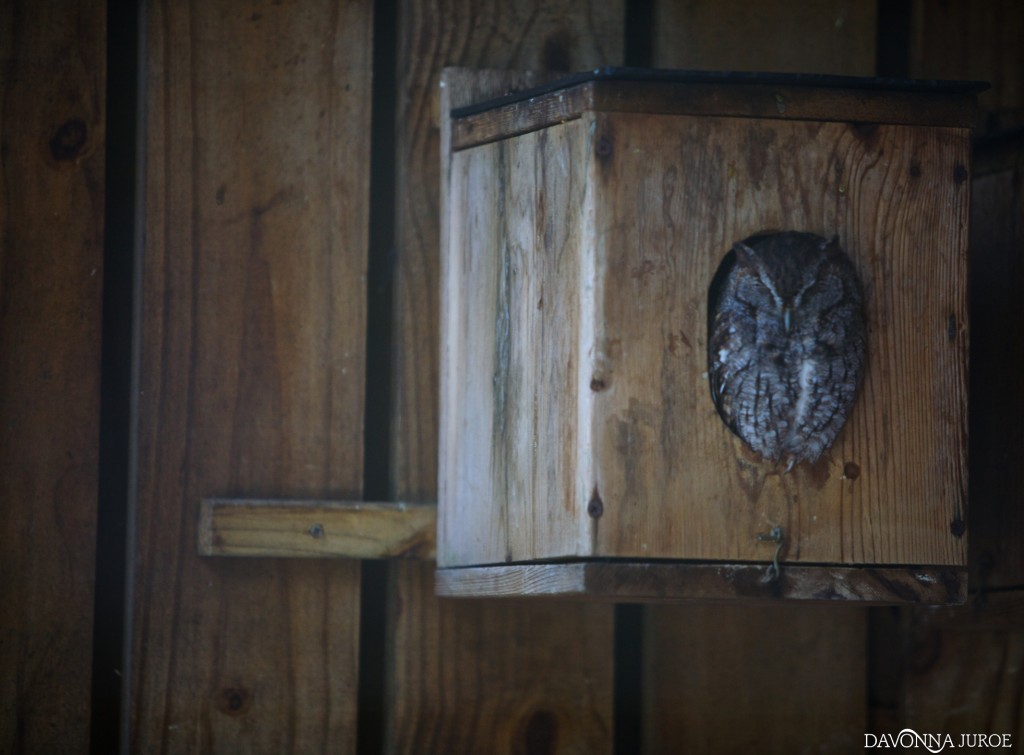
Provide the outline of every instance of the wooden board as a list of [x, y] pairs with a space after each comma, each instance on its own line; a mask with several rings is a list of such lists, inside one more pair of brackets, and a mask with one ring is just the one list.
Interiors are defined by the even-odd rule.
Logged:
[[1021, 377], [1024, 373], [1024, 330], [1015, 324], [1024, 322], [1024, 140], [1020, 134], [986, 142], [978, 147], [979, 165], [972, 186], [971, 263], [971, 410], [970, 443], [972, 507], [970, 513], [972, 586], [980, 590], [1002, 587], [1024, 587], [1024, 482], [1018, 462], [1024, 455], [1024, 393], [1021, 389]]
[[875, 64], [877, 6], [870, 0], [779, 0], [753, 4], [739, 0], [693, 0], [683, 3], [672, 0], [656, 0], [653, 4], [653, 63], [660, 67], [729, 70], [808, 72], [873, 76]]
[[[387, 752], [434, 752], [547, 751], [608, 753], [611, 749], [611, 655], [612, 610], [608, 607], [511, 608], [486, 604], [455, 606], [434, 598], [433, 565], [393, 565], [388, 624], [388, 702], [384, 724]], [[440, 125], [439, 76], [446, 65], [529, 70], [572, 70], [621, 61], [623, 3], [562, 0], [540, 4], [515, 4], [477, 0], [470, 5], [406, 0], [400, 3], [397, 121], [398, 132], [396, 234], [397, 238], [392, 483], [395, 499], [432, 500], [437, 494], [438, 381]], [[503, 93], [501, 87], [481, 95]]]
[[388, 611], [393, 651], [388, 686], [391, 713], [386, 730], [384, 752], [476, 753], [481, 752], [529, 753], [534, 752], [611, 753], [613, 737], [612, 675], [613, 620], [610, 606], [533, 601], [447, 601], [434, 598], [434, 564], [403, 562], [392, 564]]
[[41, 3], [12, 2], [0, 8], [0, 561], [0, 752], [87, 752], [89, 744], [95, 562], [105, 186], [106, 4], [50, 0]]
[[[577, 120], [453, 153], [450, 184], [444, 396], [450, 396], [441, 466], [439, 566], [454, 567], [577, 557], [650, 558], [745, 561], [763, 559], [762, 533], [782, 527], [786, 561], [835, 564], [964, 565], [965, 557], [967, 379], [966, 234], [970, 134], [964, 129], [585, 111]], [[762, 229], [794, 228], [840, 238], [865, 283], [869, 329], [868, 367], [859, 400], [837, 444], [817, 463], [785, 473], [751, 454], [718, 418], [706, 384], [706, 284], [734, 242]]]
[[[527, 559], [548, 555], [586, 555], [579, 541], [583, 533], [573, 504], [590, 491], [578, 490], [577, 458], [586, 452], [578, 446], [577, 416], [586, 411], [589, 389], [581, 389], [575, 367], [583, 360], [577, 330], [588, 324], [582, 314], [577, 251], [587, 241], [582, 237], [585, 182], [574, 180], [573, 167], [585, 163], [587, 142], [578, 121], [454, 154], [451, 169], [450, 235], [445, 284], [447, 317], [442, 349], [444, 354], [445, 444], [439, 452], [442, 474], [439, 566]], [[483, 547], [489, 557], [473, 560]], [[533, 223], [535, 208], [541, 217]]]
[[961, 735], [982, 734], [1010, 735], [1011, 748], [1018, 749], [1024, 738], [1024, 590], [991, 594], [973, 605], [952, 609], [915, 610], [911, 613], [904, 658], [904, 706], [900, 727], [911, 727], [920, 732], [949, 732], [957, 746], [961, 745]]
[[[794, 605], [771, 607], [736, 605], [694, 610], [691, 606], [646, 606], [645, 667], [650, 678], [645, 690], [647, 752], [715, 752], [729, 749], [765, 752], [773, 745], [781, 752], [857, 750], [863, 742], [847, 739], [864, 731], [866, 715], [858, 709], [867, 662], [865, 644], [854, 639], [862, 629], [861, 609]], [[792, 70], [805, 72], [874, 75], [875, 58], [877, 3], [773, 2], [728, 13], [714, 0], [683, 4], [669, 0], [655, 1], [655, 40], [652, 64], [661, 67], [688, 67], [710, 69]], [[799, 732], [804, 723], [789, 724], [802, 705], [809, 721], [807, 736]], [[838, 699], [831, 697], [837, 672], [849, 691]], [[684, 727], [678, 722], [681, 702], [695, 706]], [[832, 732], [844, 740], [829, 747]], [[807, 653], [801, 640], [810, 640]], [[740, 739], [755, 746], [739, 746]]]
[[977, 79], [991, 82], [992, 88], [979, 97], [984, 116], [978, 121], [982, 131], [996, 132], [1024, 125], [1024, 45], [1019, 44], [1024, 35], [1024, 5], [1016, 0], [991, 0], [981, 3], [964, 0], [952, 0], [936, 3], [925, 0], [912, 0], [909, 44], [909, 75], [922, 78], [944, 78]]
[[505, 598], [521, 596], [639, 603], [741, 598], [748, 601], [780, 600], [849, 601], [880, 603], [959, 604], [967, 598], [967, 569], [920, 568], [916, 569], [780, 565], [772, 564], [703, 564], [668, 562], [576, 562], [555, 564], [525, 564], [439, 569], [437, 573], [437, 593], [445, 597]]
[[[594, 555], [757, 560], [764, 551], [758, 535], [780, 525], [784, 533], [786, 561], [849, 564], [965, 565], [967, 556], [961, 523], [966, 513], [967, 333], [966, 272], [969, 134], [966, 130], [880, 126], [867, 133], [850, 124], [715, 119], [599, 113], [590, 127], [596, 141], [615, 140], [608, 162], [593, 161], [598, 280], [592, 361], [580, 370], [599, 377], [605, 389], [595, 394], [590, 439], [594, 454], [594, 485], [603, 501], [603, 515], [593, 523]], [[720, 420], [709, 396], [706, 374], [706, 288], [720, 260], [735, 241], [764, 228], [795, 228], [839, 238], [864, 282], [869, 335], [866, 372], [857, 403], [836, 444], [814, 465], [799, 465], [787, 475], [754, 457]]]
[[346, 501], [219, 499], [205, 499], [201, 502], [198, 541], [199, 554], [206, 556], [280, 557], [377, 559], [382, 558], [410, 558], [433, 559], [436, 539], [437, 504], [422, 504]]
[[298, 6], [231, 2], [151, 3], [148, 8], [148, 81], [145, 210], [137, 458], [133, 662], [129, 751], [144, 751], [157, 743], [170, 751], [351, 752], [355, 747], [360, 568], [356, 562], [201, 559], [196, 552], [199, 500], [211, 496], [359, 499], [361, 486], [369, 152], [371, 7], [365, 2], [315, 2]]
[[863, 747], [866, 696], [863, 660], [866, 637], [865, 610], [848, 606], [790, 604], [769, 606], [721, 605], [658, 606], [646, 608], [644, 753], [734, 752], [785, 753], [804, 752], [856, 752]]
[[[972, 127], [978, 115], [975, 93], [968, 91], [949, 91], [938, 96], [934, 91], [859, 88], [851, 81], [848, 87], [817, 85], [806, 79], [801, 85], [778, 76], [778, 82], [767, 84], [746, 83], [736, 76], [725, 87], [723, 77], [716, 82], [698, 80], [665, 82], [609, 79], [587, 82], [493, 107], [478, 113], [468, 113], [452, 119], [452, 148], [458, 150], [533, 131], [578, 118], [584, 111], [653, 113], [669, 115], [701, 115], [790, 120], [808, 120]], [[698, 79], [704, 74], [696, 72], [693, 78]]]

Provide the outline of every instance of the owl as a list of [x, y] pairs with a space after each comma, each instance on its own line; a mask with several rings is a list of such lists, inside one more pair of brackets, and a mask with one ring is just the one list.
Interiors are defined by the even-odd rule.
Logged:
[[709, 287], [707, 355], [711, 395], [720, 417], [753, 451], [774, 464], [785, 462], [787, 473], [797, 462], [814, 462], [830, 447], [843, 426], [854, 403], [864, 368], [867, 331], [865, 322], [862, 286], [853, 263], [835, 239], [829, 240], [807, 232], [761, 232], [738, 242], [722, 261]]

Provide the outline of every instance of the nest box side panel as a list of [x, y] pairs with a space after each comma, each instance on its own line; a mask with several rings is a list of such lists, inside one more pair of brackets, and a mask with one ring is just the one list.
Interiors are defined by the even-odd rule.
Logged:
[[[589, 369], [602, 390], [592, 397], [593, 483], [602, 503], [602, 516], [592, 524], [595, 556], [769, 561], [775, 546], [756, 537], [779, 525], [785, 534], [783, 560], [843, 564], [963, 564], [967, 553], [961, 525], [966, 515], [966, 376], [967, 354], [966, 259], [969, 141], [967, 129], [805, 121], [599, 113], [583, 116], [592, 132], [590, 154], [596, 228], [597, 303]], [[706, 290], [719, 262], [735, 242], [764, 229], [809, 231], [829, 238], [837, 234], [864, 282], [869, 333], [866, 375], [854, 410], [832, 449], [813, 465], [799, 464], [789, 474], [754, 455], [721, 422], [710, 399], [706, 371]]]
[[442, 431], [438, 559], [439, 567], [580, 555], [578, 517], [586, 505], [577, 468], [579, 354], [580, 266], [586, 186], [585, 136], [578, 121], [457, 152], [452, 155], [448, 213], [449, 231], [444, 274], [446, 313], [442, 339]]

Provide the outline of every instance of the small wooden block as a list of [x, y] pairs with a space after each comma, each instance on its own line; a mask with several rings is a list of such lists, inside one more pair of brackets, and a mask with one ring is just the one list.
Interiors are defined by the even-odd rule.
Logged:
[[890, 568], [855, 568], [828, 566], [783, 566], [777, 580], [766, 579], [768, 564], [726, 564], [598, 562], [574, 562], [555, 564], [528, 564], [442, 569], [436, 572], [436, 593], [443, 597], [538, 597], [613, 600], [621, 602], [666, 602], [687, 599], [711, 600], [737, 598], [772, 600], [850, 601], [878, 604], [959, 604], [965, 601], [967, 593], [967, 569], [934, 567], [912, 569]]
[[210, 498], [201, 501], [198, 543], [199, 554], [204, 556], [297, 557], [316, 558], [331, 557], [364, 559], [401, 557], [430, 559], [435, 556], [436, 504], [335, 501], [223, 499]]

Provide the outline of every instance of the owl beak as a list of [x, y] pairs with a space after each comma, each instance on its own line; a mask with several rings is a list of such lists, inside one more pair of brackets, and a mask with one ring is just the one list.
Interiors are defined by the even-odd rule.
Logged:
[[783, 308], [782, 315], [785, 332], [789, 333], [791, 329], [792, 313], [792, 309], [790, 305], [786, 304]]

